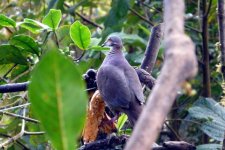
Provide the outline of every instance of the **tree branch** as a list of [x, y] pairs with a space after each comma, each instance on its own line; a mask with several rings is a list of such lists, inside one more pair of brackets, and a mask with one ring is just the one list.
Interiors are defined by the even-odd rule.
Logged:
[[137, 68], [135, 68], [136, 71], [138, 75], [140, 82], [144, 84], [150, 89], [152, 89], [155, 84], [155, 80], [148, 72], [143, 69]]
[[164, 25], [160, 24], [155, 26], [154, 26], [151, 31], [151, 35], [148, 42], [148, 45], [145, 51], [145, 57], [141, 65], [141, 68], [144, 69], [151, 74], [152, 71], [155, 64], [155, 63], [158, 53], [160, 47], [160, 43], [163, 35], [162, 26]]
[[221, 62], [222, 66], [221, 70], [223, 74], [223, 78], [225, 79], [225, 4], [224, 0], [218, 0], [218, 16], [219, 32], [220, 47], [221, 51]]
[[165, 14], [164, 12], [165, 34], [165, 61], [161, 73], [158, 78], [156, 84], [153, 89], [151, 94], [148, 98], [147, 104], [144, 109], [134, 129], [131, 137], [126, 145], [125, 150], [138, 150], [140, 149], [145, 150], [149, 150], [156, 139], [159, 133], [167, 115], [175, 99], [177, 94], [177, 90], [181, 89], [181, 84], [188, 78], [193, 77], [197, 72], [197, 61], [194, 49], [194, 45], [190, 38], [185, 35], [184, 30], [184, 1], [178, 0], [164, 0], [164, 6]]
[[203, 52], [202, 50], [203, 56], [203, 64], [204, 62], [203, 69], [203, 96], [206, 97], [210, 97], [211, 95], [210, 77], [209, 58], [208, 41], [208, 21], [207, 4], [207, 0], [203, 0], [202, 3], [202, 10], [203, 16], [201, 26], [202, 24], [202, 44]]
[[[74, 6], [76, 7], [73, 6], [71, 7], [66, 3], [64, 3], [64, 7], [65, 5], [69, 10], [70, 8], [69, 12], [73, 17], [75, 14], [80, 17], [82, 20], [95, 27], [97, 27], [101, 29], [103, 29], [103, 27], [92, 21], [87, 18], [81, 14], [80, 14], [77, 12], [74, 10], [78, 7]], [[73, 12], [75, 11], [75, 13]]]
[[29, 82], [25, 82], [21, 83], [15, 83], [3, 85], [0, 86], [0, 93], [6, 93], [13, 92], [26, 91], [28, 86]]
[[2, 111], [0, 111], [0, 113], [10, 116], [18, 118], [24, 120], [35, 123], [41, 123], [39, 121], [31, 118], [26, 117], [16, 114]]
[[154, 26], [154, 23], [149, 20], [148, 19], [144, 17], [133, 9], [131, 8], [129, 8], [130, 11], [137, 16], [147, 23], [152, 26]]
[[[7, 145], [8, 145], [13, 142], [17, 140], [18, 139], [23, 136], [25, 129], [25, 120], [23, 119], [22, 121], [21, 130], [18, 134], [10, 138], [4, 142], [0, 144], [0, 148], [4, 148], [3, 149], [7, 147]], [[26, 108], [23, 108], [23, 117], [25, 117], [26, 112]]]
[[[223, 76], [224, 81], [225, 79], [225, 29], [224, 31], [225, 25], [225, 4], [224, 0], [218, 0], [218, 16], [219, 32], [220, 47], [221, 51], [221, 62], [222, 66], [221, 69]], [[224, 136], [222, 150], [225, 150], [225, 134], [224, 132]]]

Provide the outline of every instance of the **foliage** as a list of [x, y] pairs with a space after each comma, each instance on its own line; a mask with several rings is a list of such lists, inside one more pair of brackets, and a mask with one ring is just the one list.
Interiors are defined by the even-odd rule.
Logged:
[[214, 139], [219, 141], [223, 141], [225, 128], [224, 123], [225, 125], [225, 111], [224, 107], [220, 106], [217, 102], [212, 99], [206, 98], [201, 98], [195, 102], [193, 106], [189, 110], [189, 114], [194, 118], [198, 119], [205, 120], [201, 125], [200, 128], [202, 131]]
[[[51, 50], [44, 56], [39, 64], [35, 67], [29, 88], [29, 95], [33, 110], [40, 120], [47, 134], [51, 140], [56, 149], [60, 149], [67, 150], [74, 149], [75, 143], [74, 139], [78, 137], [84, 122], [86, 102], [85, 99], [87, 99], [86, 94], [84, 91], [84, 84], [81, 79], [81, 75], [77, 66], [76, 66], [69, 60], [68, 60], [58, 52], [55, 50]], [[43, 80], [47, 82], [40, 83], [40, 80]]]
[[[35, 0], [31, 1], [19, 0], [1, 0], [0, 6], [0, 84], [3, 85], [7, 83], [18, 83], [28, 81], [32, 81], [29, 90], [29, 97], [26, 96], [27, 92], [21, 92], [1, 94], [0, 103], [0, 111], [13, 113], [18, 115], [22, 115], [22, 107], [6, 110], [5, 108], [23, 105], [31, 102], [31, 106], [27, 104], [26, 117], [39, 119], [41, 123], [35, 124], [26, 120], [25, 129], [31, 132], [46, 131], [45, 135], [24, 135], [14, 143], [7, 145], [10, 149], [45, 149], [52, 145], [59, 149], [74, 149], [75, 141], [79, 147], [79, 143], [74, 140], [79, 138], [84, 117], [87, 100], [84, 90], [84, 84], [80, 76], [89, 68], [97, 69], [101, 63], [108, 49], [100, 46], [107, 36], [111, 34], [115, 34], [121, 37], [124, 43], [125, 55], [130, 64], [139, 66], [143, 59], [145, 50], [151, 31], [152, 25], [141, 18], [140, 15], [156, 25], [163, 21], [163, 6], [162, 1], [154, 0], [150, 1], [118, 0], [107, 1], [69, 0], [49, 0], [43, 1]], [[183, 140], [199, 145], [197, 149], [213, 149], [220, 148], [223, 137], [224, 129], [224, 107], [220, 106], [220, 101], [224, 99], [225, 88], [224, 83], [220, 69], [220, 54], [218, 40], [218, 29], [216, 13], [217, 1], [213, 0], [209, 14], [209, 54], [210, 62], [212, 99], [206, 99], [201, 97], [202, 93], [202, 78], [203, 74], [202, 55], [202, 43], [201, 32], [199, 29], [201, 17], [201, 8], [197, 1], [186, 1], [185, 31], [192, 39], [196, 46], [196, 52], [199, 62], [199, 71], [197, 76], [188, 82], [189, 88], [182, 89], [178, 92], [178, 96], [168, 119], [170, 125], [173, 130], [168, 133], [170, 140], [174, 140], [173, 133], [175, 131]], [[8, 136], [15, 136], [21, 129], [21, 119], [16, 117], [0, 114], [0, 144], [8, 139]], [[164, 44], [162, 42], [152, 75], [156, 78], [159, 74], [164, 60]], [[124, 115], [117, 122], [119, 133], [123, 133], [124, 125], [127, 119]], [[209, 143], [203, 142], [204, 132], [209, 136]], [[163, 141], [165, 136], [163, 131], [159, 137], [159, 142]], [[145, 95], [148, 96], [149, 91], [145, 90]], [[139, 15], [135, 14], [131, 9], [136, 11]], [[58, 108], [60, 102], [62, 108]], [[62, 146], [66, 144], [67, 148]], [[63, 133], [64, 136], [59, 135]]]

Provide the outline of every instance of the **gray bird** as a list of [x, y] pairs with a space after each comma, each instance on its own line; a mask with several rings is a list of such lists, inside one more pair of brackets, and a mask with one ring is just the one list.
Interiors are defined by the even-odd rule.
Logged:
[[123, 55], [122, 50], [123, 45], [121, 39], [116, 36], [110, 36], [103, 45], [111, 48], [108, 54], [105, 58], [97, 73], [97, 85], [100, 93], [109, 108], [116, 113], [123, 112], [127, 115], [130, 122], [132, 126], [134, 126], [142, 110], [143, 105], [144, 101], [144, 97], [141, 84], [137, 74], [133, 67], [129, 64]]

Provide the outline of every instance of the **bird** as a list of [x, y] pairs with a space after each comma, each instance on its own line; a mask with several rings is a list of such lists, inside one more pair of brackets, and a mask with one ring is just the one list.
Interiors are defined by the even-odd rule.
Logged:
[[136, 122], [137, 122], [138, 118], [142, 111], [144, 102], [145, 102], [141, 84], [139, 80], [138, 76], [135, 70], [128, 62], [125, 58], [122, 51], [123, 45], [122, 41], [119, 36], [112, 35], [107, 38], [108, 39], [104, 42], [103, 46], [107, 46], [111, 48], [109, 52], [103, 61], [97, 72], [97, 86], [100, 93], [104, 101], [109, 108], [117, 115], [121, 113], [125, 113], [128, 117], [128, 120], [133, 128]]

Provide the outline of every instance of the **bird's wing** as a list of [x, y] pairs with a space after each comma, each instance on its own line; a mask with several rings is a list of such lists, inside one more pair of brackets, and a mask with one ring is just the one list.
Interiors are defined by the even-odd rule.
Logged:
[[141, 84], [137, 74], [135, 70], [130, 66], [131, 67], [127, 67], [125, 70], [125, 74], [127, 77], [127, 81], [128, 79], [129, 86], [131, 90], [134, 94], [137, 99], [141, 104], [145, 103], [143, 92]]
[[128, 84], [125, 76], [123, 70], [120, 69], [114, 66], [109, 65], [105, 65], [100, 68], [97, 73], [97, 82], [98, 88], [104, 100], [111, 108], [116, 109], [129, 108], [129, 104], [131, 99], [131, 96], [129, 88], [129, 84]]

